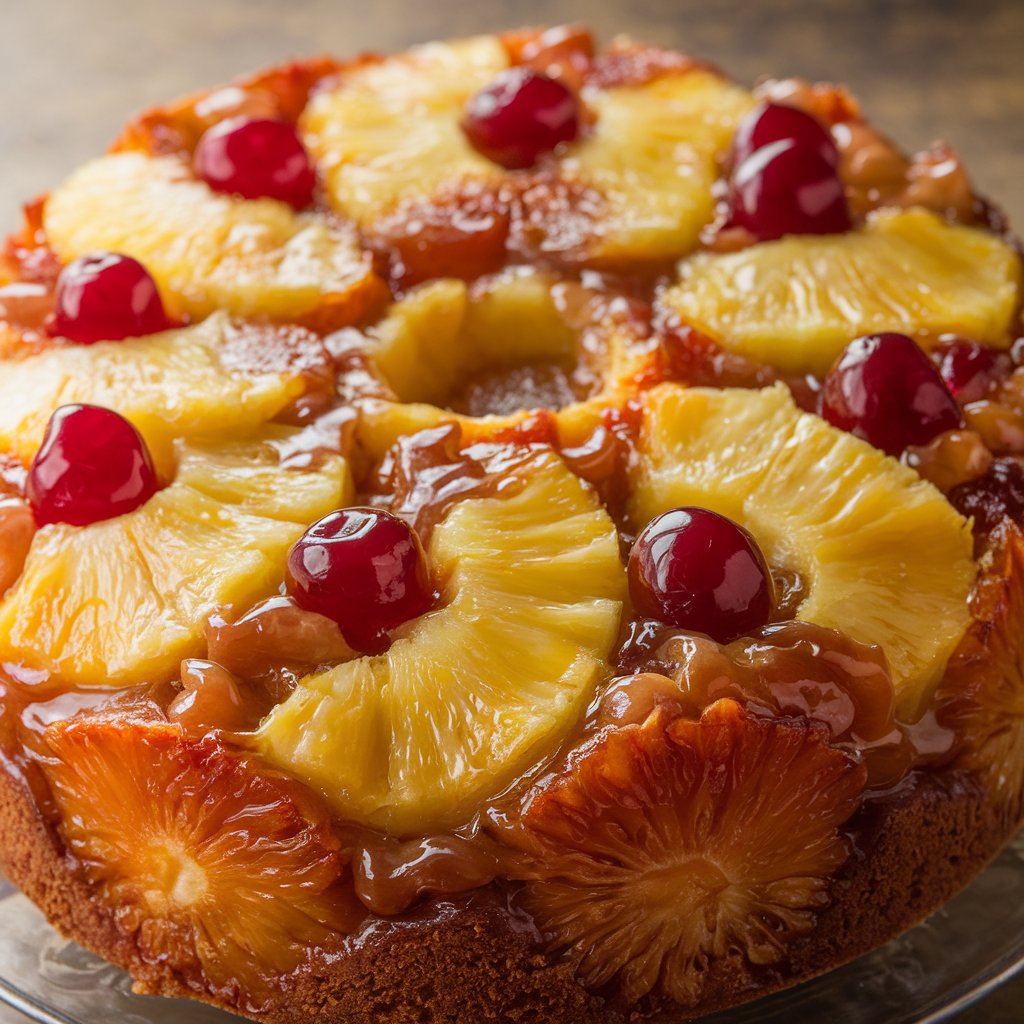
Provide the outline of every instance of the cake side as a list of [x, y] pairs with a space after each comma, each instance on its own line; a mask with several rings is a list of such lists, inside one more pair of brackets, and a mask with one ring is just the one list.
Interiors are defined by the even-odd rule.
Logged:
[[[335, 963], [305, 963], [274, 1002], [252, 1019], [288, 1024], [314, 1019], [335, 1024], [419, 1020], [425, 1012], [438, 1020], [589, 1022], [604, 1024], [628, 1019], [626, 1008], [586, 992], [575, 979], [571, 962], [554, 960], [540, 950], [534, 929], [522, 916], [510, 914], [505, 893], [487, 890], [439, 903], [429, 902], [415, 913], [357, 939]], [[832, 883], [831, 901], [810, 937], [793, 942], [785, 967], [768, 971], [755, 968], [741, 955], [713, 963], [706, 990], [714, 995], [701, 1008], [701, 1014], [724, 1009], [828, 971], [884, 943], [941, 906], [989, 862], [1020, 823], [1016, 816], [995, 812], [981, 787], [954, 769], [910, 780], [903, 794], [863, 813], [872, 820], [857, 858]], [[2, 779], [2, 820], [4, 834], [17, 841], [4, 843], [3, 870], [40, 907], [58, 931], [131, 973], [141, 994], [205, 998], [164, 966], [144, 960], [130, 935], [116, 926], [116, 909], [101, 905], [70, 867], [21, 782], [7, 772]], [[686, 1010], [655, 1002], [649, 1019], [672, 1022], [694, 1019]]]

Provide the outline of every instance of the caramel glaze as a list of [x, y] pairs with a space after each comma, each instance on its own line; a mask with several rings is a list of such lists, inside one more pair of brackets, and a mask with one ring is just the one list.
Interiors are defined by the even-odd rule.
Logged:
[[[561, 764], [588, 736], [643, 720], [661, 706], [693, 718], [717, 698], [730, 697], [757, 715], [811, 719], [827, 730], [832, 743], [865, 762], [872, 805], [888, 800], [915, 773], [949, 763], [964, 741], [936, 705], [916, 724], [896, 720], [891, 682], [882, 653], [834, 631], [795, 620], [803, 581], [777, 568], [780, 620], [728, 646], [626, 614], [615, 659], [584, 718], [561, 749], [460, 829], [444, 835], [397, 838], [341, 821], [335, 827], [350, 857], [353, 889], [366, 910], [365, 932], [381, 917], [401, 916], [426, 896], [438, 899], [494, 883], [503, 886], [523, 876], [522, 864], [493, 836], [517, 816], [532, 783]], [[455, 502], [521, 487], [538, 452], [555, 447], [572, 470], [593, 486], [619, 527], [624, 557], [633, 541], [624, 501], [641, 415], [639, 404], [628, 399], [605, 409], [589, 437], [564, 444], [554, 411], [582, 397], [576, 367], [540, 365], [466, 382], [452, 404], [470, 413], [498, 410], [511, 392], [519, 404], [543, 406], [516, 425], [483, 439], [466, 436], [454, 421], [404, 439], [376, 466], [360, 455], [354, 429], [364, 403], [394, 398], [371, 364], [366, 336], [352, 327], [321, 338], [307, 331], [241, 327], [230, 348], [235, 372], [298, 367], [307, 382], [306, 394], [280, 418], [303, 429], [275, 445], [283, 466], [312, 466], [328, 452], [344, 452], [354, 466], [363, 502], [386, 505], [413, 524], [426, 538]], [[180, 678], [122, 690], [75, 690], [16, 665], [0, 665], [0, 763], [29, 787], [44, 818], [56, 819], [40, 767], [50, 755], [43, 735], [49, 724], [82, 714], [143, 714], [177, 721], [189, 734], [217, 733], [227, 744], [245, 747], [247, 733], [304, 675], [355, 656], [333, 622], [303, 610], [282, 593], [251, 609], [224, 609], [207, 623], [205, 658], [185, 661]], [[1024, 372], [1019, 345], [1012, 360], [982, 398], [965, 409], [965, 430], [905, 457], [974, 519], [980, 554], [1006, 519], [1024, 517]], [[806, 106], [833, 128], [853, 209], [859, 217], [879, 205], [924, 204], [957, 221], [996, 224], [998, 215], [974, 197], [958, 160], [945, 148], [906, 158], [862, 120], [854, 103], [842, 90], [791, 82], [765, 85], [760, 95]], [[632, 382], [638, 392], [661, 381], [757, 388], [781, 378], [773, 369], [725, 351], [682, 323], [651, 317], [651, 298], [669, 267], [655, 267], [627, 278], [584, 270], [577, 277], [590, 290], [617, 295], [648, 327], [654, 340], [646, 366]], [[234, 112], [271, 112], [294, 120], [312, 89], [339, 68], [331, 62], [312, 62], [150, 115], [131, 125], [119, 145], [186, 154], [208, 124]], [[630, 45], [594, 59], [589, 35], [506, 37], [513, 59], [542, 68], [574, 84], [637, 84], [670, 69], [694, 66], [690, 59]], [[0, 318], [17, 328], [0, 337], [0, 354], [11, 355], [12, 344], [41, 345], [59, 263], [46, 246], [38, 204], [28, 209], [26, 227], [2, 255], [19, 282], [0, 288]], [[452, 243], [462, 262], [445, 265], [446, 220], [424, 223], [442, 248], [427, 272], [473, 277], [520, 258], [539, 265], [531, 240], [529, 189], [520, 196], [521, 220], [513, 231], [508, 211], [481, 195], [481, 244], [474, 248], [460, 232]], [[0, 460], [0, 538], [25, 528], [24, 467]], [[391, 250], [384, 256], [396, 291], [414, 282], [424, 268], [409, 264], [416, 251]], [[815, 409], [820, 382], [811, 377], [786, 380], [802, 408]], [[751, 240], [713, 229], [706, 241], [715, 248], [734, 248]], [[582, 198], [548, 194], [538, 180], [540, 206]], [[0, 562], [0, 594], [17, 577]]]
[[[1015, 244], [1004, 215], [993, 203], [976, 194], [959, 155], [948, 145], [940, 142], [912, 155], [904, 154], [894, 143], [866, 121], [856, 100], [841, 86], [795, 79], [767, 80], [754, 91], [761, 101], [783, 103], [805, 110], [828, 127], [839, 153], [839, 175], [845, 186], [847, 202], [855, 223], [863, 221], [871, 212], [883, 207], [924, 207], [955, 223], [984, 226]], [[717, 217], [701, 236], [705, 245], [714, 251], [731, 252], [754, 244], [757, 240], [746, 230], [730, 226], [724, 178], [718, 181], [714, 189], [717, 201]]]
[[[524, 875], [521, 860], [493, 838], [516, 814], [532, 783], [594, 733], [644, 719], [660, 705], [693, 718], [718, 698], [731, 697], [758, 715], [808, 718], [825, 726], [833, 743], [864, 761], [874, 800], [896, 790], [912, 771], [943, 765], [952, 758], [962, 740], [934, 707], [918, 724], [896, 721], [892, 688], [882, 652], [833, 631], [792, 619], [802, 594], [800, 577], [777, 568], [778, 621], [728, 646], [650, 621], [627, 617], [608, 677], [576, 731], [553, 758], [501, 796], [462, 829], [443, 835], [397, 838], [339, 821], [338, 831], [351, 857], [353, 889], [371, 917], [401, 915], [426, 895], [445, 896]], [[303, 676], [354, 656], [334, 622], [301, 609], [283, 594], [248, 610], [227, 610], [210, 618], [206, 631], [206, 658], [185, 661], [179, 681], [121, 691], [69, 691], [58, 682], [9, 665], [0, 670], [0, 758], [31, 787], [42, 814], [53, 814], [39, 765], [48, 755], [43, 733], [49, 723], [79, 714], [117, 713], [142, 701], [195, 736], [217, 731], [226, 742], [245, 746], [247, 733]], [[620, 528], [624, 558], [633, 539], [624, 500], [642, 412], [638, 402], [605, 409], [590, 436], [563, 446], [555, 413], [543, 408], [484, 440], [474, 440], [454, 421], [400, 440], [380, 464], [359, 470], [360, 501], [387, 506], [413, 524], [426, 540], [455, 502], [521, 488], [539, 454], [553, 447], [600, 495]], [[366, 338], [351, 328], [321, 340], [303, 331], [287, 335], [270, 329], [240, 332], [228, 347], [236, 372], [291, 367], [304, 372], [312, 399], [298, 403], [283, 416], [303, 429], [275, 445], [283, 465], [311, 465], [330, 452], [350, 450], [361, 403], [390, 397], [366, 354]], [[980, 549], [1004, 516], [1024, 514], [1024, 472], [1016, 459], [1001, 452], [979, 462], [975, 444], [951, 438], [927, 452], [911, 452], [907, 458], [952, 482], [951, 500], [965, 511], [975, 511]], [[728, 353], [679, 323], [650, 323], [659, 342], [637, 384], [641, 389], [665, 379], [704, 385], [760, 387], [778, 378], [772, 369]], [[28, 511], [22, 498], [25, 468], [8, 460], [0, 466], [0, 530]], [[991, 384], [985, 401], [1007, 401], [1024, 387], [1009, 364]], [[804, 408], [814, 408], [818, 381], [787, 380]], [[980, 470], [976, 478], [964, 479], [964, 462]], [[588, 287], [612, 285], [591, 276]]]
[[[865, 762], [873, 801], [895, 791], [912, 772], [950, 762], [962, 741], [934, 707], [919, 723], [898, 722], [884, 654], [834, 631], [792, 619], [803, 587], [799, 577], [778, 569], [779, 621], [728, 646], [648, 620], [626, 618], [608, 676], [582, 722], [552, 759], [498, 797], [463, 828], [443, 835], [401, 838], [338, 821], [338, 833], [350, 855], [352, 884], [369, 917], [402, 915], [426, 896], [448, 896], [493, 883], [505, 885], [525, 876], [521, 858], [495, 839], [517, 816], [531, 785], [597, 732], [641, 721], [660, 706], [693, 718], [717, 699], [731, 697], [759, 716], [810, 718], [828, 730], [832, 743]], [[31, 788], [43, 815], [53, 814], [39, 767], [48, 755], [43, 733], [48, 724], [78, 714], [121, 713], [142, 703], [197, 736], [216, 731], [226, 743], [246, 746], [248, 731], [307, 674], [355, 656], [332, 621], [303, 610], [284, 594], [237, 614], [228, 610], [211, 618], [206, 631], [206, 659], [185, 661], [179, 681], [121, 691], [68, 691], [57, 681], [7, 665], [0, 672], [0, 756]], [[360, 501], [385, 505], [412, 523], [425, 538], [453, 505], [468, 498], [504, 493], [523, 486], [538, 455], [554, 446], [570, 467], [597, 489], [620, 527], [624, 557], [632, 541], [624, 500], [628, 468], [634, 453], [640, 418], [639, 404], [627, 402], [620, 408], [608, 408], [590, 437], [570, 447], [560, 446], [556, 416], [543, 409], [484, 441], [467, 439], [455, 421], [401, 439], [382, 462], [360, 474]], [[716, 350], [708, 340], [677, 330], [666, 335], [651, 377], [757, 387], [766, 382], [766, 371]], [[308, 463], [345, 447], [355, 412], [344, 404], [315, 417], [279, 450], [283, 464]], [[339, 388], [355, 401], [383, 391], [351, 335], [326, 342], [339, 372]], [[1024, 497], [1024, 477], [1021, 490], [976, 487], [991, 505], [1017, 512]], [[19, 505], [24, 469], [10, 465], [0, 477], [9, 502]], [[989, 520], [979, 517], [979, 543], [984, 545]]]
[[982, 205], [977, 202], [962, 162], [950, 147], [939, 144], [908, 157], [890, 140], [865, 121], [856, 101], [844, 88], [827, 84], [813, 84], [798, 78], [765, 82], [757, 91], [760, 98], [790, 104], [806, 110], [829, 126], [840, 153], [840, 173], [847, 187], [847, 196], [854, 216], [862, 217], [879, 206], [924, 206], [957, 222], [971, 224], [981, 219]]

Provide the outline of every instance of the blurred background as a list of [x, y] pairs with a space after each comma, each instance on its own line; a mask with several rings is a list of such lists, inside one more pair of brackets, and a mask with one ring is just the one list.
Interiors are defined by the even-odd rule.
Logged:
[[[333, 0], [175, 0], [159, 4], [138, 0], [3, 0], [0, 55], [0, 233], [16, 227], [20, 203], [57, 184], [77, 163], [103, 150], [129, 115], [144, 107], [290, 57], [325, 52], [348, 56], [364, 50], [390, 50], [432, 38], [531, 24], [587, 21], [605, 38], [622, 32], [710, 58], [748, 84], [767, 74], [847, 82], [876, 123], [910, 150], [942, 137], [962, 154], [978, 188], [1002, 204], [1019, 230], [1024, 228], [1024, 0]], [[1024, 1019], [1024, 982], [1019, 980], [960, 1018], [962, 1024], [1017, 1024]], [[16, 1019], [0, 1007], [0, 1024]]]
[[1004, 203], [1018, 227], [1024, 224], [1024, 0], [175, 0], [162, 4], [130, 0], [4, 0], [0, 42], [0, 231], [14, 228], [19, 204], [55, 184], [80, 161], [104, 149], [128, 115], [146, 106], [289, 57], [328, 51], [347, 56], [363, 50], [389, 50], [432, 38], [521, 25], [586, 20], [605, 38], [621, 32], [711, 58], [746, 83], [765, 75], [796, 75], [848, 83], [877, 123], [909, 149], [943, 137], [961, 152], [979, 187]]

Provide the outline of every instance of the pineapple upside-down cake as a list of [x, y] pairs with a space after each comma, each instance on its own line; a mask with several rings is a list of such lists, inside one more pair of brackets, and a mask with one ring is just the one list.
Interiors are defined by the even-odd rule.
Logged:
[[567, 1024], [690, 1020], [822, 972], [886, 940], [940, 905], [991, 858], [1021, 820], [1024, 785], [1024, 371], [1020, 251], [997, 208], [976, 195], [956, 153], [942, 145], [908, 157], [871, 126], [843, 88], [783, 79], [748, 89], [694, 58], [621, 39], [601, 50], [584, 28], [567, 27], [428, 44], [395, 56], [299, 61], [143, 114], [102, 154], [32, 205], [0, 261], [0, 864], [59, 930], [132, 973], [139, 992], [194, 997], [271, 1024], [526, 1021]]

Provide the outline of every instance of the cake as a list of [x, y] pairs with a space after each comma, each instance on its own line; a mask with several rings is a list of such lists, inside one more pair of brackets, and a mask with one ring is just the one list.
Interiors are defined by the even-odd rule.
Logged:
[[397, 55], [294, 62], [141, 114], [98, 156], [27, 208], [0, 264], [0, 866], [62, 933], [131, 973], [139, 993], [198, 999], [268, 1024], [529, 1021], [563, 1024], [693, 1020], [820, 974], [886, 941], [939, 907], [990, 860], [1021, 822], [1024, 781], [1024, 363], [1020, 246], [947, 145], [907, 156], [872, 126], [843, 87], [780, 79], [746, 89], [706, 62], [621, 38], [600, 49], [586, 29], [574, 25], [427, 44]]

